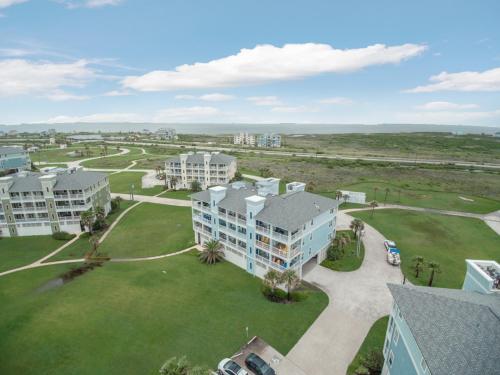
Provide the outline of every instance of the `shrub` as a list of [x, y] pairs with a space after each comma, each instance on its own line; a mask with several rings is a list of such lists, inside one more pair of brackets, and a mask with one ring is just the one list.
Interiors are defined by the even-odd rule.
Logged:
[[94, 231], [99, 231], [104, 229], [107, 228], [107, 225], [105, 221], [103, 220], [96, 220], [92, 225], [93, 232]]
[[52, 237], [56, 240], [61, 240], [65, 241], [73, 239], [75, 236], [75, 234], [71, 234], [67, 232], [63, 231], [58, 231], [60, 232], [54, 232], [52, 235]]

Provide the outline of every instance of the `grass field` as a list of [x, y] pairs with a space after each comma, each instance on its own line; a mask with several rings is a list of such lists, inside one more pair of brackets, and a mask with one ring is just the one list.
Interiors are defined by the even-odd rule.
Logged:
[[[126, 147], [122, 147], [130, 150], [130, 152], [124, 155], [113, 156], [91, 160], [82, 163], [83, 166], [89, 168], [117, 169], [124, 168], [131, 164], [132, 160], [141, 159], [147, 155], [142, 155], [141, 149], [136, 147]], [[109, 152], [111, 155], [111, 148]], [[115, 150], [112, 151], [115, 153]]]
[[328, 297], [321, 291], [311, 290], [304, 301], [290, 305], [273, 303], [266, 300], [260, 291], [261, 281], [228, 262], [210, 266], [201, 264], [195, 254], [189, 253], [160, 260], [135, 263], [109, 263], [57, 288], [42, 292], [37, 289], [65, 271], [70, 266], [51, 266], [26, 271], [0, 278], [0, 373], [5, 374], [130, 374], [155, 374], [165, 360], [173, 356], [187, 355], [191, 362], [214, 368], [220, 359], [233, 355], [248, 339], [244, 327], [249, 329], [249, 337], [259, 335], [285, 355], [290, 350], [328, 303]]
[[356, 241], [354, 233], [350, 230], [346, 230], [344, 231], [337, 231], [336, 234], [337, 239], [342, 234], [350, 236], [351, 241], [344, 249], [344, 256], [337, 260], [333, 261], [333, 260], [326, 259], [320, 264], [323, 266], [330, 269], [337, 271], [347, 272], [356, 270], [360, 267], [363, 261], [364, 257], [364, 247], [362, 242], [360, 248], [360, 255], [358, 258], [356, 255]]
[[27, 265], [39, 259], [60, 247], [60, 246], [64, 245], [65, 241], [57, 240], [53, 239], [51, 235], [46, 236], [7, 237], [5, 237], [0, 239], [0, 272]]
[[179, 190], [175, 191], [165, 191], [158, 196], [162, 197], [176, 199], [187, 200], [191, 200], [190, 195], [194, 193], [190, 190]]
[[[458, 193], [406, 188], [399, 185], [380, 182], [364, 182], [341, 187], [343, 190], [358, 191], [367, 193], [367, 202], [375, 200], [381, 204], [386, 203], [440, 209], [478, 213], [488, 213], [500, 209], [500, 201], [463, 194]], [[335, 199], [335, 192], [331, 192], [329, 196]], [[386, 189], [389, 190], [386, 198]]]
[[[387, 238], [395, 241], [401, 250], [402, 269], [407, 278], [413, 283], [419, 285], [426, 285], [430, 274], [426, 269], [420, 277], [416, 280], [412, 267], [412, 257], [417, 256], [423, 256], [426, 261], [435, 261], [440, 264], [442, 272], [436, 276], [433, 286], [461, 289], [466, 271], [465, 259], [488, 259], [500, 261], [500, 237], [482, 221], [477, 219], [408, 211], [387, 209], [375, 211], [373, 219], [369, 211], [351, 213], [351, 215], [361, 219], [376, 228]], [[380, 254], [382, 258], [386, 254]]]
[[[31, 160], [36, 163], [40, 161], [45, 162], [66, 162], [78, 160], [83, 159], [90, 157], [96, 157], [100, 156], [101, 151], [101, 147], [93, 146], [89, 147], [90, 153], [87, 157], [85, 146], [81, 145], [82, 146], [72, 146], [65, 149], [53, 148], [47, 149], [43, 149], [37, 152], [30, 154]], [[66, 154], [77, 150], [82, 152], [84, 156], [78, 157], [71, 157]], [[108, 153], [112, 154], [117, 152], [117, 151], [108, 146]]]
[[[84, 233], [80, 235], [80, 238], [54, 256], [48, 259], [47, 262], [57, 261], [61, 260], [72, 259], [80, 259], [84, 257], [91, 249], [91, 245], [89, 241], [90, 237], [90, 233]], [[106, 221], [110, 226], [114, 222], [121, 213], [136, 202], [124, 200], [120, 203], [120, 208], [114, 211], [107, 216]], [[105, 232], [94, 232], [94, 235], [100, 236]], [[100, 253], [100, 248], [98, 248], [98, 253]]]
[[163, 191], [163, 186], [157, 186], [150, 188], [142, 189], [142, 177], [147, 173], [139, 172], [119, 172], [121, 173], [110, 174], [109, 179], [111, 192], [116, 193], [120, 193], [129, 194], [131, 190], [131, 185], [134, 184], [134, 194], [141, 195], [145, 195], [152, 196], [157, 194]]
[[353, 375], [358, 368], [362, 365], [362, 358], [366, 356], [371, 350], [382, 352], [383, 349], [385, 336], [389, 317], [385, 316], [377, 320], [373, 325], [369, 331], [355, 357], [349, 366], [347, 371], [347, 375]]
[[191, 209], [187, 207], [170, 206], [147, 203], [142, 203], [129, 212], [114, 229], [99, 248], [100, 252], [115, 258], [132, 257], [142, 257], [166, 254], [185, 249], [194, 244], [191, 215]]

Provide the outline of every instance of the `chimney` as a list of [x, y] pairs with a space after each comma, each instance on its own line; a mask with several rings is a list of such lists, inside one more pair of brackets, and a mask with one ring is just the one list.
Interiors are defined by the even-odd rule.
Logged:
[[274, 178], [269, 178], [261, 180], [260, 180], [255, 183], [257, 187], [258, 195], [265, 197], [267, 194], [278, 195], [279, 193], [279, 185], [280, 179]]
[[43, 192], [45, 196], [53, 197], [53, 187], [55, 186], [56, 182], [57, 176], [53, 174], [46, 174], [48, 175], [43, 175], [39, 177], [39, 179], [41, 183]]
[[266, 198], [263, 197], [258, 195], [254, 195], [249, 197], [245, 198], [246, 204], [246, 209], [247, 223], [254, 223], [255, 221], [255, 216], [263, 209], [265, 204]]
[[211, 208], [217, 207], [218, 203], [223, 199], [225, 198], [226, 194], [227, 188], [222, 186], [215, 186], [210, 188], [209, 187], [210, 203], [210, 207], [213, 207]]
[[7, 198], [9, 197], [9, 190], [13, 183], [13, 179], [11, 176], [7, 176], [5, 177], [0, 177], [0, 197]]
[[287, 184], [286, 185], [286, 191], [287, 193], [292, 192], [305, 191], [306, 184], [301, 182], [291, 182]]

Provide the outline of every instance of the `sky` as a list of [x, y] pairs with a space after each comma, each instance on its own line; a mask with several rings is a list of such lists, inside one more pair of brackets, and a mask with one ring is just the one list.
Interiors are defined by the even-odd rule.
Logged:
[[228, 123], [349, 123], [364, 124], [397, 123], [448, 124], [500, 126], [500, 0], [340, 1], [295, 0], [251, 1], [216, 0], [0, 0], [0, 124], [89, 122]]

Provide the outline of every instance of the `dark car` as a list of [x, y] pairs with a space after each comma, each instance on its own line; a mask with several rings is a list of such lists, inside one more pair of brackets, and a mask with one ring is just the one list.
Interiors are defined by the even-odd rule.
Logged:
[[250, 353], [245, 360], [245, 363], [248, 369], [252, 371], [254, 373], [258, 375], [275, 375], [275, 371], [260, 357], [254, 353]]

